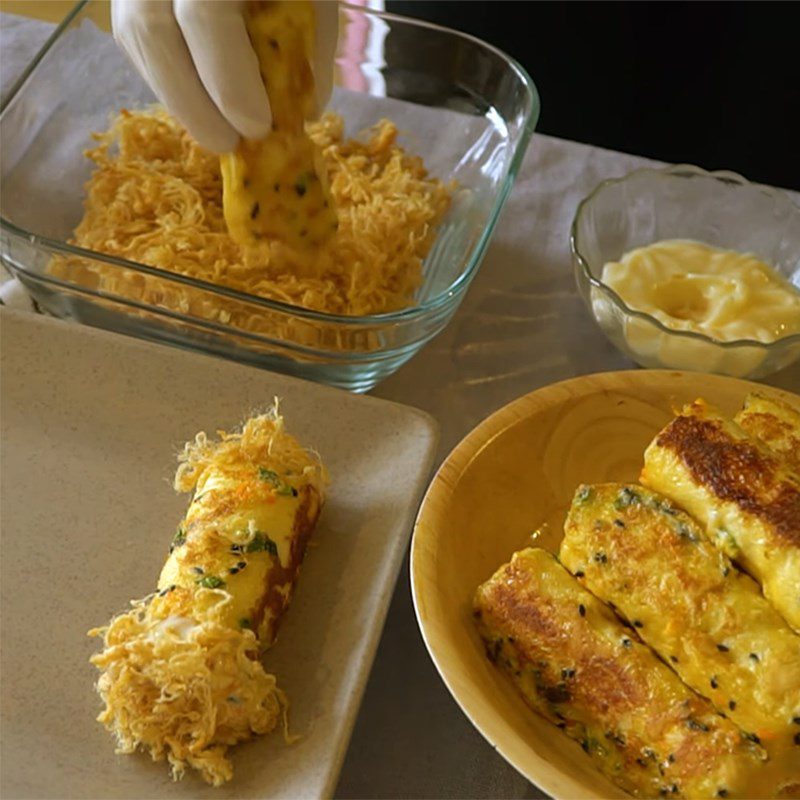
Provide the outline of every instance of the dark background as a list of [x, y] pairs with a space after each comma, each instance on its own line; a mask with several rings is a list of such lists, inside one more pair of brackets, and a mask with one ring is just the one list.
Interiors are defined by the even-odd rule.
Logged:
[[386, 10], [434, 22], [477, 36], [516, 58], [532, 77], [542, 99], [538, 132], [669, 162], [692, 163], [708, 169], [730, 169], [758, 182], [800, 190], [800, 2], [507, 2], [503, 0], [452, 0], [444, 2], [386, 0]]

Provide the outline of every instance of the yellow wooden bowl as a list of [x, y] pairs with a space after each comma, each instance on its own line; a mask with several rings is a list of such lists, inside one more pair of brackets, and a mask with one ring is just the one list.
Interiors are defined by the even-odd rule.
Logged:
[[702, 396], [732, 417], [741, 407], [747, 392], [758, 391], [800, 406], [798, 396], [739, 379], [686, 372], [635, 370], [580, 377], [540, 389], [505, 406], [476, 427], [446, 459], [429, 487], [416, 521], [411, 554], [411, 579], [416, 612], [425, 643], [446, 685], [469, 719], [506, 760], [532, 782], [556, 798], [606, 798], [627, 796], [600, 774], [580, 747], [526, 706], [510, 682], [487, 659], [471, 618], [471, 600], [475, 589], [517, 550], [532, 543], [531, 533], [545, 526], [535, 543], [556, 553], [560, 544], [564, 517], [576, 486], [581, 482], [636, 481], [645, 447], [681, 405]]

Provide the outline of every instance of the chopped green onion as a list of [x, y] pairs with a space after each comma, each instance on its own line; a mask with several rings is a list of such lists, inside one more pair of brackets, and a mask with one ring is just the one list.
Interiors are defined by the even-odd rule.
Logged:
[[278, 552], [276, 543], [267, 536], [261, 532], [256, 532], [253, 538], [248, 544], [245, 549], [247, 553], [261, 552], [264, 551], [276, 556]]
[[225, 586], [225, 581], [214, 575], [208, 575], [200, 578], [196, 581], [199, 585], [205, 588], [212, 589], [221, 588]]

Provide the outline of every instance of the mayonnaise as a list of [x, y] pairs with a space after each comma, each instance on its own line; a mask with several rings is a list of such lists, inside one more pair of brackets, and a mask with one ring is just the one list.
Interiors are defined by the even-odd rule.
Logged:
[[684, 240], [666, 240], [628, 252], [619, 262], [609, 262], [603, 267], [602, 280], [619, 295], [630, 308], [650, 314], [671, 329], [701, 333], [720, 341], [747, 339], [768, 343], [800, 331], [800, 293], [772, 268], [752, 255], [717, 248], [697, 242]]
[[[753, 255], [718, 248], [690, 240], [665, 240], [627, 252], [619, 261], [605, 263], [601, 278], [630, 308], [650, 315], [671, 330], [699, 333], [720, 343], [745, 339], [766, 344], [800, 332], [800, 292], [772, 268]], [[603, 293], [596, 289], [592, 293], [592, 304], [599, 322], [615, 339], [621, 334], [624, 339], [620, 344], [646, 365], [719, 372], [741, 376], [753, 374], [767, 356], [765, 348], [757, 345], [726, 348], [702, 339], [672, 336], [648, 321], [631, 317], [622, 319], [620, 313]]]

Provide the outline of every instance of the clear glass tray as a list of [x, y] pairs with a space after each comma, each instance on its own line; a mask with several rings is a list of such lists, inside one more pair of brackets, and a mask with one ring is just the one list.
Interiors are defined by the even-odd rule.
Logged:
[[[72, 246], [67, 242], [82, 215], [83, 189], [92, 165], [83, 155], [93, 132], [107, 129], [110, 117], [120, 109], [148, 105], [156, 100], [107, 32], [95, 23], [99, 3], [88, 0], [77, 5], [38, 54], [0, 111], [3, 151], [0, 204], [0, 255], [4, 264], [24, 284], [45, 313], [143, 338], [206, 352], [357, 391], [365, 391], [396, 370], [447, 325], [477, 271], [538, 119], [539, 99], [530, 77], [513, 59], [478, 39], [430, 24], [351, 6], [342, 6], [342, 31], [337, 59], [339, 78], [329, 108], [345, 117], [348, 137], [388, 116], [401, 130], [400, 145], [421, 156], [432, 175], [459, 183], [453, 203], [424, 265], [424, 277], [415, 306], [395, 313], [357, 317], [319, 313]], [[205, 304], [226, 303], [259, 318], [259, 333], [200, 316], [145, 304], [48, 273], [48, 264], [57, 255], [75, 255], [113, 270], [130, 270], [159, 277], [169, 286], [190, 288]], [[360, 37], [371, 44], [358, 49], [351, 45]]]

